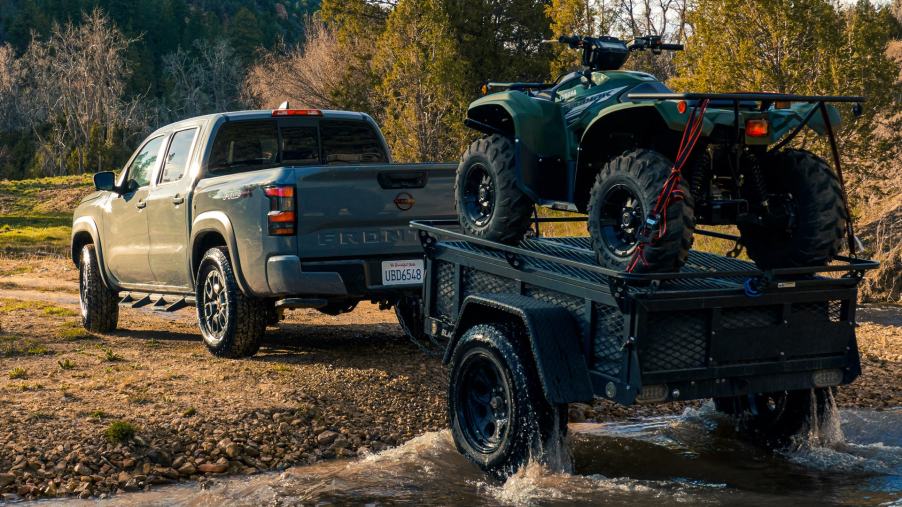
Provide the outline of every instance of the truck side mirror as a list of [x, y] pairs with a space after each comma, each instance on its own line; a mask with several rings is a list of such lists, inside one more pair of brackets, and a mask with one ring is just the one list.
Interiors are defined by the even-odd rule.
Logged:
[[99, 191], [118, 191], [115, 181], [115, 173], [111, 171], [105, 171], [94, 174], [93, 178], [95, 189]]

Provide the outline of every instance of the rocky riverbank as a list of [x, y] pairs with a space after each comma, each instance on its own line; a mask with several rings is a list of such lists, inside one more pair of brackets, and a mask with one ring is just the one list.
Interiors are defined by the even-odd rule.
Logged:
[[[239, 361], [214, 358], [206, 352], [197, 334], [193, 312], [162, 314], [147, 310], [123, 310], [117, 334], [88, 335], [78, 327], [76, 277], [70, 262], [41, 259], [0, 259], [0, 492], [5, 500], [59, 496], [101, 497], [183, 481], [203, 481], [214, 475], [256, 473], [337, 458], [350, 458], [395, 446], [421, 433], [445, 428], [445, 372], [438, 359], [425, 357], [404, 339], [392, 315], [366, 303], [351, 313], [336, 318], [311, 311], [292, 312], [279, 328], [269, 328], [266, 345], [255, 358]], [[897, 306], [861, 310], [860, 338], [866, 374], [853, 385], [841, 390], [838, 399], [841, 406], [902, 407], [900, 393], [886, 387], [897, 385], [902, 372], [902, 312]], [[600, 401], [592, 405], [573, 405], [571, 420], [606, 420], [682, 410], [685, 405], [643, 406], [628, 409]]]

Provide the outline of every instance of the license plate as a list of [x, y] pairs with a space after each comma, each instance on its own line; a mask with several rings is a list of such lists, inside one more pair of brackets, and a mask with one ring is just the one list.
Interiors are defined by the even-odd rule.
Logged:
[[382, 261], [382, 277], [383, 285], [404, 285], [421, 284], [423, 280], [424, 264], [424, 260], [395, 260], [391, 261]]

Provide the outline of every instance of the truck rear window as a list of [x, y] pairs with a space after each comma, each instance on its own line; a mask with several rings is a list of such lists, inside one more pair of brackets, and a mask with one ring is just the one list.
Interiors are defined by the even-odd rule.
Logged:
[[387, 157], [380, 138], [370, 124], [362, 121], [337, 121], [323, 120], [321, 124], [321, 134], [324, 160], [328, 164], [352, 164], [387, 163]]
[[343, 121], [323, 120], [317, 125], [308, 121], [301, 123], [289, 120], [267, 120], [233, 121], [221, 126], [213, 142], [209, 166], [210, 172], [238, 172], [282, 165], [303, 165], [320, 164], [323, 160], [327, 164], [354, 164], [387, 163], [387, 156], [380, 137], [370, 124], [360, 121]]

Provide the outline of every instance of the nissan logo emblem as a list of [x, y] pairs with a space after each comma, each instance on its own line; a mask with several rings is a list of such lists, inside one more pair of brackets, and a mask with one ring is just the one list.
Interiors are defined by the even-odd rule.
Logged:
[[413, 206], [415, 204], [415, 200], [412, 195], [406, 192], [402, 192], [395, 197], [394, 202], [398, 209], [405, 211], [410, 210]]

